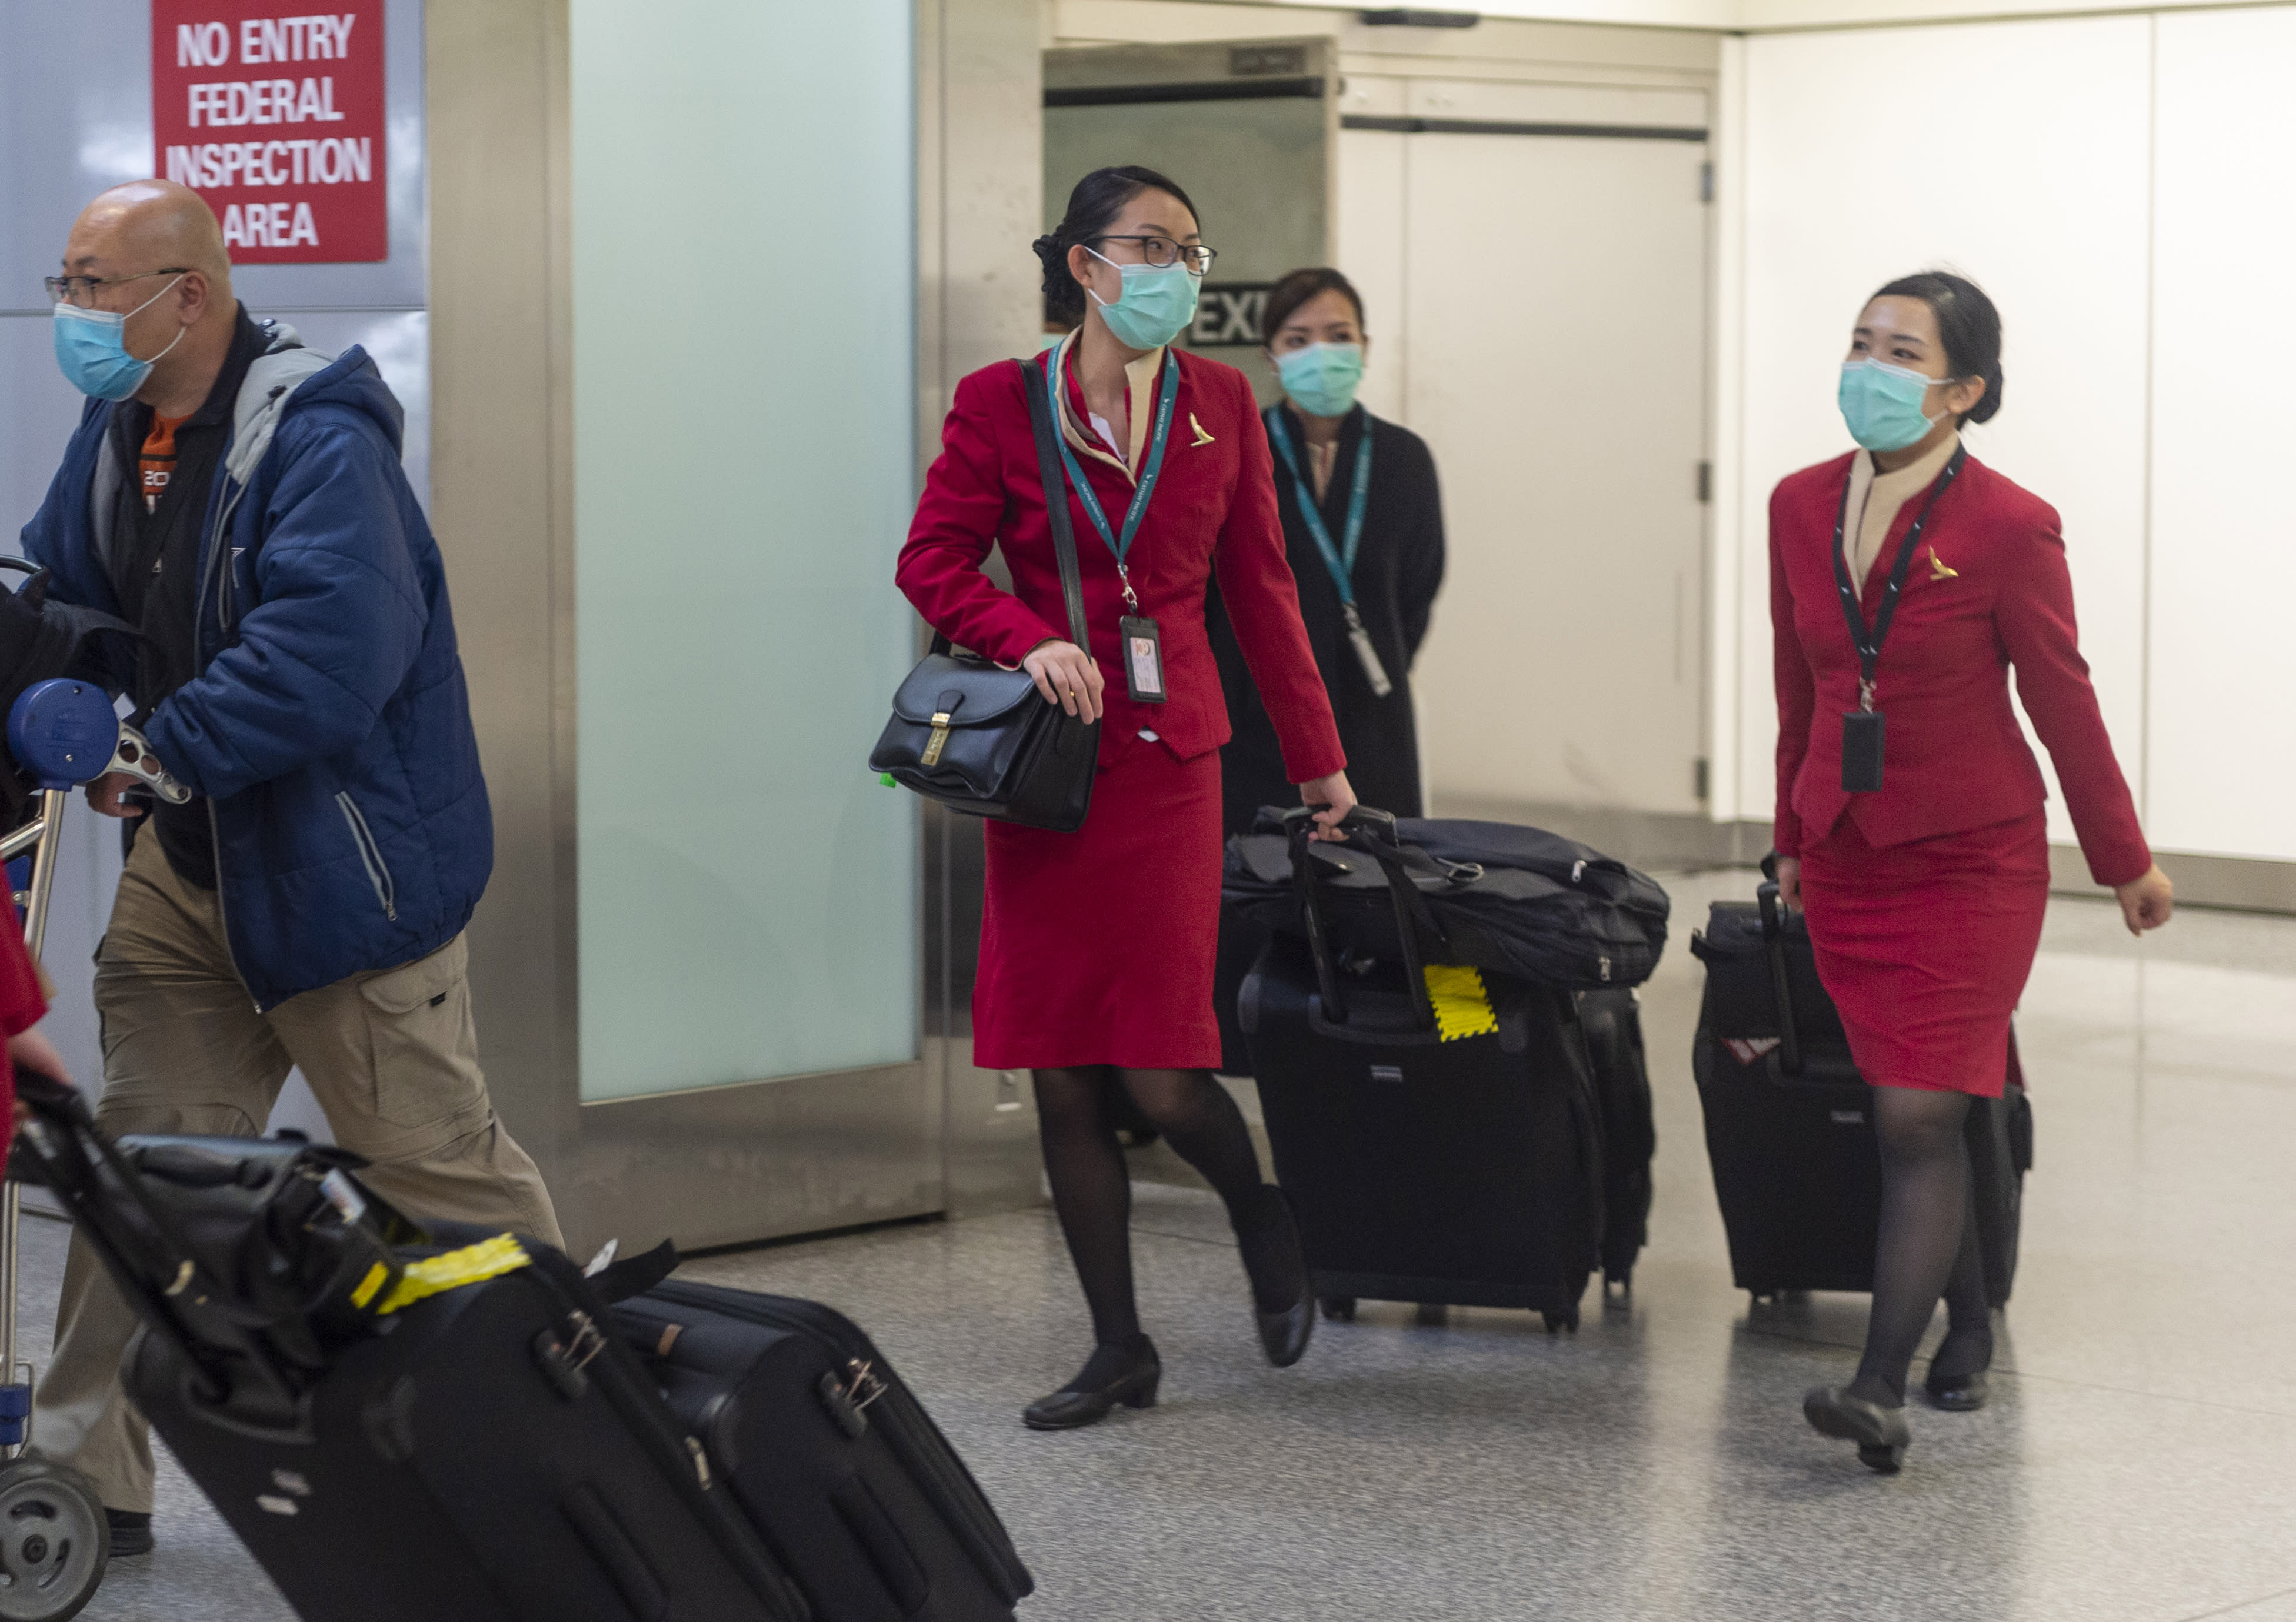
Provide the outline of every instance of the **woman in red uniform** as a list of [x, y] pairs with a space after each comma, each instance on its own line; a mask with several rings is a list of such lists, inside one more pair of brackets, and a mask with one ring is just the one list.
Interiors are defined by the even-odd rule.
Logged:
[[2170, 882], [2152, 859], [2078, 648], [2071, 589], [2057, 513], [1964, 451], [1960, 427], [1989, 420], [2002, 403], [2001, 322], [1984, 292], [1960, 276], [1925, 273], [1885, 286], [1860, 314], [1840, 384], [1840, 405], [1859, 452], [1792, 474], [1772, 496], [1770, 544], [1778, 741], [1775, 836], [1782, 892], [1804, 908], [1821, 978], [1839, 1006], [1857, 1062], [1874, 1087], [1884, 1193], [1865, 1356], [1850, 1386], [1808, 1392], [1804, 1413], [1821, 1433], [1857, 1442], [1866, 1463], [1894, 1471], [1909, 1438], [1902, 1411], [1909, 1364], [1942, 1292], [1950, 1319], [1925, 1383], [1938, 1406], [1963, 1412], [1982, 1405], [1992, 1338], [1968, 1200], [1964, 1124], [1969, 1099], [2004, 1092], [2010, 1020], [2038, 947], [2049, 881], [2043, 779], [2010, 705], [2007, 674], [2054, 761], [2092, 877], [2114, 889], [2132, 933], [2161, 926], [2171, 913]]
[[[1091, 814], [1079, 831], [1062, 833], [993, 822], [987, 826], [987, 889], [973, 1019], [976, 1064], [1032, 1070], [1054, 1200], [1090, 1310], [1097, 1346], [1074, 1380], [1025, 1411], [1031, 1428], [1066, 1429], [1099, 1421], [1117, 1405], [1152, 1405], [1161, 1366], [1136, 1317], [1130, 1272], [1128, 1174], [1105, 1106], [1116, 1086], [1221, 1195], [1234, 1225], [1267, 1356], [1280, 1367], [1298, 1361], [1315, 1322], [1297, 1227], [1281, 1192], [1265, 1184], [1240, 1110], [1210, 1073], [1221, 1054], [1211, 995], [1222, 848], [1220, 750], [1230, 731], [1203, 617], [1212, 572], [1305, 802], [1326, 805], [1327, 827], [1353, 806], [1334, 723], [1300, 618], [1276, 506], [1268, 444], [1248, 381], [1235, 370], [1168, 347], [1193, 318], [1198, 285], [1211, 258], [1185, 193], [1153, 170], [1097, 170], [1077, 185], [1061, 227], [1037, 242], [1049, 305], [1082, 324], [1037, 362], [1056, 381], [1069, 499], [1093, 648], [1070, 643], [1022, 375], [1008, 362], [961, 381], [896, 578], [921, 615], [958, 645], [1030, 672], [1046, 700], [1103, 723]], [[1163, 702], [1133, 697], [1119, 656], [1119, 620], [1152, 619], [1160, 638]], [[1003, 591], [980, 569], [999, 544], [1014, 584]]]

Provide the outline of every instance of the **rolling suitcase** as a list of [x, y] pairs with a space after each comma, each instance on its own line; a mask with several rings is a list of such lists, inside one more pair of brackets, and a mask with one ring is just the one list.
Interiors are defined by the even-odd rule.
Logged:
[[105, 1143], [70, 1089], [26, 1077], [32, 1144], [49, 1181], [144, 1322], [122, 1364], [129, 1394], [300, 1616], [313, 1622], [805, 1622], [808, 1610], [628, 1349], [604, 1331], [605, 1311], [574, 1266], [549, 1248], [505, 1237], [411, 1261], [397, 1216], [348, 1175], [356, 1158], [283, 1140], [148, 1138]]
[[[1393, 889], [1401, 951], [1385, 961], [1335, 954], [1318, 900], [1326, 856], [1309, 854], [1305, 818], [1292, 821], [1293, 871], [1308, 927], [1305, 938], [1278, 933], [1246, 979], [1239, 1003], [1278, 1178], [1300, 1214], [1313, 1287], [1328, 1316], [1349, 1317], [1359, 1298], [1532, 1309], [1552, 1331], [1577, 1324], [1586, 1282], [1601, 1262], [1603, 1231], [1603, 1118], [1573, 995], [1468, 969], [1439, 971], [1443, 1007], [1431, 991], [1398, 876]], [[1392, 819], [1358, 808], [1343, 827], [1370, 826], [1378, 837], [1356, 849], [1393, 849]]]
[[672, 1407], [702, 1445], [715, 1471], [809, 1602], [815, 1622], [1007, 1622], [1034, 1583], [996, 1513], [959, 1457], [882, 1355], [850, 1321], [816, 1303], [672, 1281], [613, 1307], [618, 1331], [640, 1354]]
[[[1787, 1290], [1871, 1290], [1882, 1176], [1871, 1116], [1871, 1089], [1855, 1066], [1837, 1012], [1819, 979], [1801, 914], [1782, 905], [1775, 881], [1763, 882], [1755, 903], [1717, 902], [1692, 948], [1708, 970], [1693, 1063], [1736, 1285], [1762, 1298]], [[2032, 1163], [2032, 1120], [2012, 1035], [2008, 1077], [2002, 1099], [1974, 1101], [1966, 1118], [1972, 1199], [1990, 1303], [1997, 1308], [2010, 1298], [2016, 1265], [2023, 1175]]]

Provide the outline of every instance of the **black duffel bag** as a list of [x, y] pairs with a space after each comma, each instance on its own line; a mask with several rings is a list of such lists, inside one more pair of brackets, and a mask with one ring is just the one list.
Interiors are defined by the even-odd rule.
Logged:
[[[1308, 858], [1326, 868], [1321, 893], [1339, 956], [1392, 960], [1401, 950], [1387, 874], [1391, 868], [1410, 877], [1406, 911], [1416, 921], [1420, 954], [1426, 963], [1459, 964], [1516, 976], [1558, 989], [1586, 990], [1637, 986], [1651, 977], [1663, 952], [1670, 908], [1666, 891], [1649, 877], [1585, 845], [1541, 830], [1511, 824], [1447, 819], [1394, 819], [1395, 844], [1367, 857], [1358, 849], [1322, 843], [1308, 846]], [[1254, 831], [1228, 840], [1223, 886], [1223, 903], [1267, 927], [1297, 937], [1307, 930], [1296, 894], [1283, 812], [1264, 810]], [[1356, 843], [1372, 851], [1377, 835], [1358, 831]]]
[[[1096, 766], [1099, 723], [1086, 723], [1045, 699], [1026, 670], [1008, 670], [986, 659], [954, 653], [947, 636], [936, 633], [931, 651], [903, 682], [893, 700], [892, 715], [870, 758], [871, 769], [956, 812], [1062, 831], [1080, 828], [1087, 814]], [[1060, 468], [1049, 385], [1035, 368], [1020, 361], [1072, 643], [1090, 650], [1065, 479]]]
[[303, 1395], [340, 1347], [378, 1333], [407, 1266], [406, 1248], [428, 1243], [428, 1234], [357, 1180], [361, 1156], [285, 1135], [264, 1139], [155, 1135], [105, 1140], [73, 1087], [26, 1069], [18, 1070], [17, 1094], [33, 1117], [22, 1135], [49, 1187], [69, 1211], [149, 1329], [170, 1341], [208, 1388], [201, 1399], [252, 1423], [292, 1422]]

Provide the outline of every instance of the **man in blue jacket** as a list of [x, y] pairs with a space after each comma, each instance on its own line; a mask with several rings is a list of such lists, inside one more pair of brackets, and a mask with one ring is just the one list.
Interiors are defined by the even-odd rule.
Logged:
[[[53, 571], [53, 596], [119, 615], [144, 635], [110, 675], [131, 696], [156, 760], [194, 793], [186, 806], [157, 805], [139, 823], [96, 964], [106, 1084], [97, 1118], [108, 1133], [260, 1134], [291, 1066], [300, 1066], [340, 1143], [374, 1162], [365, 1179], [410, 1214], [502, 1225], [559, 1243], [554, 1208], [535, 1166], [495, 1118], [478, 1060], [463, 932], [491, 870], [491, 825], [439, 553], [399, 463], [402, 410], [362, 349], [323, 356], [238, 305], [217, 219], [194, 192], [154, 179], [107, 191], [74, 224], [53, 292], [58, 363], [91, 399], [40, 510], [21, 534], [26, 555]], [[73, 1241], [52, 1362], [37, 1394], [39, 1448], [92, 1477], [111, 1518], [115, 1555], [149, 1549], [153, 1470], [147, 1428], [122, 1395], [116, 1369], [135, 1322], [87, 1248]], [[110, 775], [89, 786], [89, 801], [106, 815], [139, 817], [132, 778]]]

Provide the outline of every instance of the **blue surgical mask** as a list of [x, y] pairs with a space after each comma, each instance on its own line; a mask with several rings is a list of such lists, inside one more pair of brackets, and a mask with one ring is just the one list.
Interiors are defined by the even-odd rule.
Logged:
[[1960, 381], [1954, 378], [1936, 378], [1868, 356], [1842, 365], [1838, 389], [1838, 404], [1854, 440], [1869, 452], [1887, 452], [1907, 448], [1923, 438], [1939, 420], [1925, 415], [1923, 409], [1928, 388]]
[[1330, 418], [1344, 415], [1352, 408], [1364, 370], [1364, 349], [1360, 342], [1335, 343], [1319, 342], [1275, 356], [1275, 365], [1281, 386], [1301, 411], [1311, 416]]
[[1111, 304], [1093, 294], [1104, 323], [1119, 341], [1134, 349], [1149, 350], [1166, 346], [1193, 323], [1198, 308], [1199, 281], [1180, 260], [1164, 267], [1141, 264], [1118, 264], [1087, 247], [1088, 252], [1118, 268], [1123, 280], [1119, 300]]
[[184, 278], [179, 274], [145, 302], [127, 314], [80, 307], [62, 301], [53, 308], [53, 348], [61, 369], [69, 381], [86, 395], [113, 403], [129, 398], [147, 380], [154, 363], [175, 347], [188, 328], [180, 326], [176, 338], [152, 360], [138, 360], [127, 352], [124, 339], [125, 319], [157, 301]]

